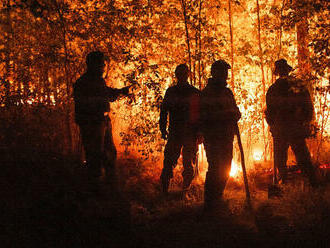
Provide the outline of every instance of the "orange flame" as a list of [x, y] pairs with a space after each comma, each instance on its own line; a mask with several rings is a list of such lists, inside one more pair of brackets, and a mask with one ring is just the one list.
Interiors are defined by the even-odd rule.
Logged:
[[263, 158], [263, 151], [259, 149], [257, 149], [253, 151], [253, 159], [256, 161], [261, 161]]
[[231, 166], [230, 177], [238, 179], [242, 172], [242, 170], [238, 163], [236, 161], [232, 160]]

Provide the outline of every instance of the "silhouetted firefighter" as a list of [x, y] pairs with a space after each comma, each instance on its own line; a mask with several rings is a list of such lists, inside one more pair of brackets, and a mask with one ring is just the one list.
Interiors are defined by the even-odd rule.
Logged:
[[278, 169], [283, 183], [287, 183], [287, 170], [286, 166], [288, 155], [288, 149], [290, 145], [296, 158], [298, 164], [302, 170], [309, 178], [311, 185], [315, 186], [316, 184], [315, 170], [312, 164], [310, 154], [305, 139], [310, 135], [309, 128], [310, 123], [313, 117], [313, 106], [309, 92], [304, 86], [302, 81], [288, 75], [292, 70], [292, 68], [285, 59], [281, 59], [275, 62], [275, 75], [279, 75], [279, 77], [274, 84], [270, 86], [266, 95], [266, 102], [267, 106], [266, 115], [266, 119], [269, 125], [273, 137], [274, 155], [274, 167]]
[[[199, 96], [200, 91], [194, 87], [188, 84], [189, 70], [186, 64], [181, 64], [175, 69], [175, 74], [177, 78], [177, 84], [167, 89], [164, 99], [161, 106], [159, 123], [163, 139], [168, 139], [167, 143], [165, 147], [164, 156], [163, 168], [161, 176], [161, 181], [163, 192], [167, 194], [170, 180], [173, 176], [173, 169], [176, 165], [182, 149], [183, 163], [184, 170], [182, 174], [183, 178], [183, 189], [185, 190], [189, 187], [194, 176], [193, 161], [195, 158], [197, 150], [197, 145], [198, 115]], [[169, 113], [169, 134], [167, 131], [167, 116]]]
[[129, 87], [125, 87], [120, 89], [115, 89], [107, 86], [103, 76], [105, 66], [105, 62], [107, 58], [101, 51], [95, 51], [88, 54], [86, 59], [87, 67], [87, 71], [78, 79], [74, 85], [75, 115], [76, 122], [79, 126], [87, 164], [90, 179], [95, 183], [101, 174], [101, 168], [104, 167], [108, 171], [114, 172], [116, 156], [116, 149], [113, 142], [111, 122], [110, 123], [109, 113], [110, 109], [109, 102], [114, 101], [121, 95], [128, 95], [129, 91]]
[[206, 175], [204, 197], [204, 206], [205, 210], [213, 210], [221, 201], [224, 190], [229, 176], [233, 154], [233, 140], [237, 130], [237, 122], [241, 116], [240, 112], [236, 104], [232, 91], [226, 87], [226, 81], [228, 77], [228, 69], [231, 68], [229, 64], [223, 60], [218, 60], [212, 64], [211, 71], [212, 77], [208, 79], [208, 84], [202, 92], [201, 97], [201, 122], [205, 148], [208, 164], [208, 170]]

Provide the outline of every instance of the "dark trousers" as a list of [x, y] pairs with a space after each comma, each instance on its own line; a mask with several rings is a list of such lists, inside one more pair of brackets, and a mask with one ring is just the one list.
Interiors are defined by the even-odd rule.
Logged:
[[276, 168], [278, 168], [281, 177], [284, 183], [287, 181], [287, 169], [288, 149], [290, 145], [296, 157], [298, 166], [299, 166], [304, 174], [308, 176], [311, 184], [315, 184], [315, 169], [313, 165], [312, 165], [310, 153], [306, 144], [305, 138], [301, 137], [295, 137], [285, 136], [287, 137], [279, 136], [273, 136], [274, 154], [274, 164]]
[[204, 142], [205, 148], [208, 164], [208, 170], [206, 176], [204, 190], [204, 200], [205, 204], [209, 206], [218, 202], [221, 198], [227, 182], [230, 173], [231, 167], [231, 163], [233, 156], [233, 136], [231, 135], [228, 136], [224, 135], [216, 135], [213, 133], [204, 133]]
[[79, 124], [80, 132], [85, 153], [85, 156], [88, 168], [89, 174], [92, 177], [99, 177], [101, 174], [101, 169], [102, 167], [108, 170], [114, 170], [117, 152], [113, 141], [111, 124], [109, 120], [105, 120], [105, 121], [94, 123]]
[[195, 159], [197, 150], [196, 135], [184, 132], [183, 131], [180, 133], [170, 133], [167, 143], [165, 147], [164, 156], [163, 168], [161, 178], [166, 181], [173, 177], [173, 168], [176, 166], [178, 158], [179, 158], [182, 150], [183, 164], [184, 169], [182, 173], [183, 179], [183, 187], [186, 188], [190, 185], [194, 176], [193, 162]]

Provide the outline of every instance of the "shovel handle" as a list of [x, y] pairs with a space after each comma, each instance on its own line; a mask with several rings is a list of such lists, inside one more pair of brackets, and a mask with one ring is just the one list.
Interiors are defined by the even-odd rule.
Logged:
[[251, 200], [249, 188], [247, 175], [246, 170], [244, 154], [244, 152], [241, 140], [239, 128], [236, 122], [236, 132], [238, 144], [241, 156], [241, 161], [243, 176], [245, 188], [247, 201], [250, 203], [250, 198]]

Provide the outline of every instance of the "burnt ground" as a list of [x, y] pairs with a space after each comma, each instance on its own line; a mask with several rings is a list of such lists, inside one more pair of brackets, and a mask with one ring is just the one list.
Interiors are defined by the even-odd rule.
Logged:
[[33, 150], [13, 151], [1, 149], [0, 198], [1, 247], [172, 247], [329, 247], [330, 227], [330, 186], [325, 186], [316, 190], [310, 188], [301, 178], [295, 179], [293, 184], [286, 187], [281, 197], [268, 199], [267, 194], [268, 181], [251, 174], [252, 210], [245, 204], [242, 186], [229, 181], [225, 196], [225, 201], [215, 214], [203, 213], [202, 198], [202, 185], [194, 184], [186, 195], [181, 194], [179, 180], [173, 183], [170, 193], [166, 198], [159, 193], [158, 178], [159, 169], [153, 168], [151, 164], [146, 164], [133, 158], [118, 161], [118, 172], [119, 190], [114, 190], [112, 183], [101, 183], [99, 189], [91, 189], [87, 183], [85, 169], [76, 161], [52, 154], [42, 153]]

